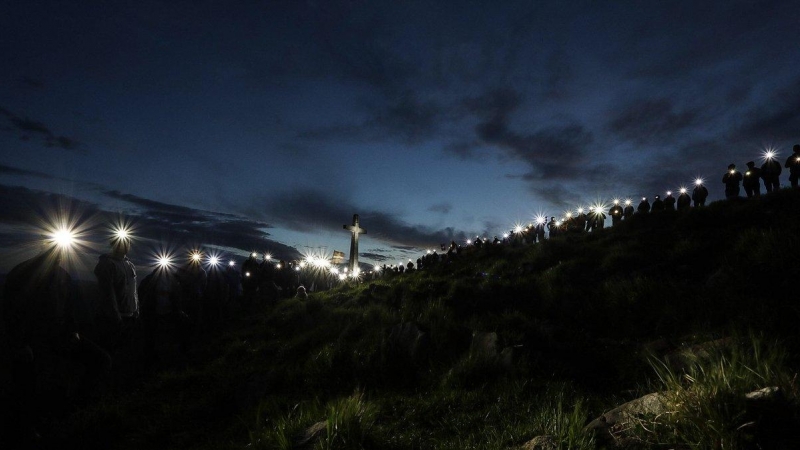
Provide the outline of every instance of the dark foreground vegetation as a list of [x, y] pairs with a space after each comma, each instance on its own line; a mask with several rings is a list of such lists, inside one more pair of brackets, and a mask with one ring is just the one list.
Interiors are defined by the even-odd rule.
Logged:
[[[614, 448], [790, 449], [800, 445], [800, 408], [796, 376], [799, 366], [800, 192], [785, 190], [756, 200], [718, 203], [683, 214], [650, 214], [595, 233], [562, 236], [533, 246], [488, 246], [448, 264], [311, 295], [307, 302], [293, 299], [234, 313], [227, 326], [194, 346], [188, 363], [174, 363], [109, 386], [103, 397], [84, 408], [51, 418], [43, 446], [97, 448], [409, 449]], [[648, 406], [631, 409], [612, 425], [585, 427], [605, 412], [650, 393]]]

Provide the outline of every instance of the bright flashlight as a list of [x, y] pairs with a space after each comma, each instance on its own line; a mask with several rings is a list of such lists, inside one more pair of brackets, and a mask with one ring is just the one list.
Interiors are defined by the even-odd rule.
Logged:
[[171, 258], [165, 255], [163, 255], [158, 258], [157, 262], [159, 267], [163, 269], [169, 268], [172, 264]]
[[672, 195], [672, 191], [667, 191], [667, 195], [669, 196]]
[[193, 262], [199, 262], [201, 259], [201, 255], [199, 252], [195, 251], [196, 252], [192, 252], [190, 257]]
[[251, 252], [251, 257], [255, 258], [257, 257], [257, 253], [253, 252], [252, 254]]
[[680, 192], [681, 194], [685, 194], [687, 191], [687, 189], [685, 188], [680, 188]]
[[733, 175], [734, 173], [735, 175], [735, 169], [731, 169], [729, 173]]
[[625, 202], [626, 205], [630, 205], [632, 204], [632, 200], [628, 199], [626, 199]]
[[702, 178], [699, 178], [695, 179], [695, 185], [698, 186], [699, 186], [703, 184], [703, 180]]
[[218, 257], [215, 256], [211, 256], [209, 259], [209, 263], [214, 266], [215, 266], [219, 264], [219, 260]]
[[60, 228], [52, 233], [50, 237], [50, 241], [58, 247], [62, 249], [68, 249], [72, 247], [75, 242], [75, 234], [70, 230], [66, 228]]
[[232, 261], [229, 261], [228, 265], [231, 267], [235, 266], [235, 262], [231, 260]]

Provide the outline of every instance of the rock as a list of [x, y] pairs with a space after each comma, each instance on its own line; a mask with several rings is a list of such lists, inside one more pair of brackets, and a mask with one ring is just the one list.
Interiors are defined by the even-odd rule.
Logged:
[[390, 331], [389, 340], [389, 348], [395, 355], [407, 358], [413, 360], [419, 358], [426, 351], [430, 344], [430, 340], [427, 334], [419, 329], [419, 328], [414, 322], [405, 322], [394, 326]]
[[521, 448], [521, 450], [556, 450], [558, 446], [554, 436], [550, 435], [541, 435], [543, 436], [538, 436], [525, 443]]
[[598, 431], [608, 431], [617, 425], [621, 426], [636, 416], [643, 415], [656, 415], [661, 414], [667, 411], [666, 399], [662, 393], [651, 393], [644, 396], [621, 405], [605, 413], [588, 424], [584, 429], [585, 432]]
[[497, 341], [498, 337], [496, 332], [478, 332], [474, 332], [470, 349], [470, 355], [481, 358], [497, 358]]
[[752, 402], [759, 402], [775, 400], [781, 397], [782, 393], [780, 387], [773, 386], [771, 387], [766, 387], [746, 394], [745, 397], [747, 401]]
[[321, 421], [312, 425], [305, 430], [302, 435], [298, 436], [294, 443], [293, 448], [303, 448], [310, 447], [321, 435], [327, 431], [327, 422]]

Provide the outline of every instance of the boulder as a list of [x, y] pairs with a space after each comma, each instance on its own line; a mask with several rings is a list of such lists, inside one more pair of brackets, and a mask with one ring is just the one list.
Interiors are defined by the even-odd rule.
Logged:
[[611, 431], [611, 428], [617, 426], [622, 427], [629, 421], [638, 416], [664, 414], [667, 410], [667, 403], [663, 394], [659, 393], [651, 393], [619, 406], [605, 413], [588, 424], [584, 429], [585, 432], [598, 431]]
[[532, 439], [521, 446], [521, 450], [558, 450], [558, 445], [554, 436], [550, 435], [540, 435], [542, 436], [537, 436]]

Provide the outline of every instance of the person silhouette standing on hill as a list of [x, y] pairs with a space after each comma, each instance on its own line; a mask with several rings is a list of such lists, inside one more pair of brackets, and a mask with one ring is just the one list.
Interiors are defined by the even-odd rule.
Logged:
[[[11, 374], [10, 404], [3, 407], [18, 409], [18, 414], [14, 416], [19, 422], [14, 428], [26, 439], [35, 440], [38, 435], [35, 424], [37, 416], [37, 371], [43, 368], [41, 363], [46, 355], [64, 358], [80, 363], [84, 369], [79, 382], [70, 399], [77, 405], [84, 403], [103, 376], [109, 372], [112, 360], [106, 351], [79, 333], [74, 314], [79, 292], [69, 273], [61, 267], [62, 253], [69, 249], [54, 247], [15, 266], [7, 276], [3, 294], [2, 316], [6, 330], [6, 338], [9, 349], [13, 352], [8, 362]], [[62, 364], [53, 364], [50, 370], [60, 377], [67, 377], [72, 369]]]
[[764, 181], [767, 194], [780, 189], [780, 182], [779, 177], [782, 171], [781, 165], [776, 159], [772, 151], [768, 151], [766, 155], [765, 160], [761, 167], [761, 176]]
[[755, 196], [760, 197], [760, 186], [761, 170], [755, 166], [755, 161], [750, 161], [746, 163], [748, 168], [743, 177], [743, 186], [748, 198]]
[[676, 200], [673, 196], [671, 191], [667, 191], [667, 195], [664, 200], [664, 206], [666, 211], [673, 211], [675, 210], [675, 206]]
[[628, 220], [633, 217], [634, 213], [634, 208], [632, 205], [632, 201], [630, 200], [626, 200], [625, 203], [625, 207], [623, 210], [623, 216], [625, 220]]
[[618, 200], [613, 200], [613, 206], [609, 210], [609, 214], [612, 219], [612, 226], [616, 226], [621, 222], [623, 213], [623, 209], [620, 205]]
[[790, 175], [789, 179], [792, 187], [797, 189], [798, 185], [798, 179], [800, 176], [800, 144], [795, 144], [793, 147], [793, 154], [788, 157], [785, 164], [785, 167], [790, 169]]
[[727, 199], [738, 198], [740, 193], [740, 183], [743, 178], [742, 174], [735, 169], [735, 164], [731, 164], [728, 166], [728, 170], [723, 176], [722, 181], [725, 185], [725, 194]]
[[694, 207], [701, 207], [705, 206], [705, 202], [708, 195], [708, 191], [701, 180], [699, 179], [695, 181], [696, 186], [694, 190], [693, 189], [692, 199], [694, 202]]
[[659, 195], [656, 195], [651, 209], [652, 212], [660, 212], [664, 211], [664, 204]]
[[651, 208], [650, 204], [646, 197], [643, 197], [641, 202], [640, 203], [637, 208], [637, 213], [640, 214], [646, 214], [650, 212]]
[[691, 198], [688, 193], [686, 188], [680, 188], [680, 194], [677, 200], [677, 211], [684, 211], [689, 209], [691, 205]]
[[101, 296], [99, 309], [102, 316], [102, 324], [109, 344], [112, 348], [131, 344], [138, 332], [139, 304], [137, 289], [137, 279], [135, 265], [126, 257], [131, 247], [131, 239], [126, 233], [120, 232], [111, 240], [111, 252], [100, 256], [99, 261], [94, 270]]

